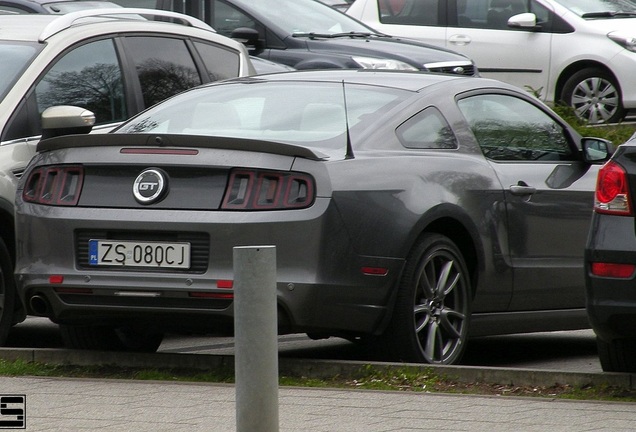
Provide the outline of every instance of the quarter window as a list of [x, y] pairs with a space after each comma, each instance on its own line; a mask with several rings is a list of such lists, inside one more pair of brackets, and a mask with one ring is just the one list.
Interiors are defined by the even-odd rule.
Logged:
[[505, 95], [492, 94], [469, 97], [458, 101], [458, 105], [472, 130], [485, 156], [489, 159], [507, 161], [574, 160], [575, 156], [569, 143], [567, 134], [563, 127], [545, 112], [536, 106], [522, 99]]
[[396, 132], [399, 139], [404, 147], [418, 149], [452, 149], [457, 148], [457, 141], [450, 127], [440, 112], [435, 107], [429, 107], [414, 116], [398, 127]]
[[238, 76], [239, 72], [239, 52], [206, 43], [198, 42], [194, 43], [203, 60], [209, 76], [212, 81], [220, 80]]

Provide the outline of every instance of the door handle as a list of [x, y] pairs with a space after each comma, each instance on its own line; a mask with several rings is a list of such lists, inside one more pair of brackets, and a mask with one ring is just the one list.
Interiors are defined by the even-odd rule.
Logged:
[[536, 192], [536, 188], [529, 186], [524, 182], [520, 182], [516, 185], [514, 185], [510, 186], [509, 190], [512, 195], [522, 196], [525, 195], [531, 195], [535, 193]]
[[472, 40], [469, 36], [461, 34], [456, 34], [451, 36], [450, 36], [448, 40], [450, 44], [460, 46], [468, 45]]

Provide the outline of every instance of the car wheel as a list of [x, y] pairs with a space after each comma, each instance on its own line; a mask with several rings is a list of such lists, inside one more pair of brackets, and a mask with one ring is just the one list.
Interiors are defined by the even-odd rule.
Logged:
[[13, 319], [15, 307], [16, 295], [16, 288], [15, 284], [13, 263], [7, 247], [1, 237], [0, 239], [0, 327], [0, 346], [4, 346], [10, 330], [14, 323]]
[[74, 349], [109, 351], [153, 352], [155, 353], [159, 347], [163, 339], [163, 334], [143, 332], [129, 327], [117, 328], [106, 326], [98, 326], [88, 325], [84, 326], [76, 325], [68, 325], [60, 324], [60, 332], [65, 345], [69, 348]]
[[626, 115], [622, 103], [619, 86], [614, 77], [599, 68], [586, 68], [572, 75], [565, 83], [561, 97], [562, 101], [573, 109], [577, 117], [591, 124], [610, 123], [619, 121]]
[[470, 310], [470, 279], [465, 262], [459, 248], [448, 238], [438, 234], [426, 234], [416, 246], [408, 258], [405, 270], [399, 288], [391, 322], [383, 337], [391, 347], [392, 352], [398, 355], [400, 361], [450, 365], [458, 363], [463, 355], [467, 339]]
[[608, 342], [604, 341], [597, 337], [597, 345], [600, 362], [603, 370], [607, 372], [636, 372], [636, 339], [619, 339]]

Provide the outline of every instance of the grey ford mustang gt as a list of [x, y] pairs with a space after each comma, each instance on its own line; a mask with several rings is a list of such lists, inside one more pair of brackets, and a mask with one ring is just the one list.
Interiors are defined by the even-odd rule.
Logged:
[[[232, 80], [193, 89], [152, 107], [108, 134], [59, 136], [43, 140], [23, 177], [16, 197], [18, 242], [16, 276], [20, 294], [30, 314], [48, 317], [59, 324], [70, 348], [156, 350], [165, 331], [231, 329], [233, 321], [233, 250], [234, 246], [276, 245], [279, 332], [304, 332], [313, 337], [335, 336], [372, 341], [395, 360], [449, 364], [458, 363], [470, 336], [522, 332], [587, 328], [582, 260], [598, 167], [613, 151], [609, 142], [581, 137], [547, 107], [523, 91], [498, 81], [423, 73], [333, 70], [289, 73]], [[74, 125], [72, 115], [58, 118], [60, 126]]]

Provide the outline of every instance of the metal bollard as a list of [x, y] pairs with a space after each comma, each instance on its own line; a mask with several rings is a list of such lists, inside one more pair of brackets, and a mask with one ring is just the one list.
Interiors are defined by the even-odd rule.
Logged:
[[233, 248], [234, 289], [235, 367], [236, 393], [236, 432], [279, 432], [278, 395], [278, 360], [276, 266], [276, 246], [249, 246]]

